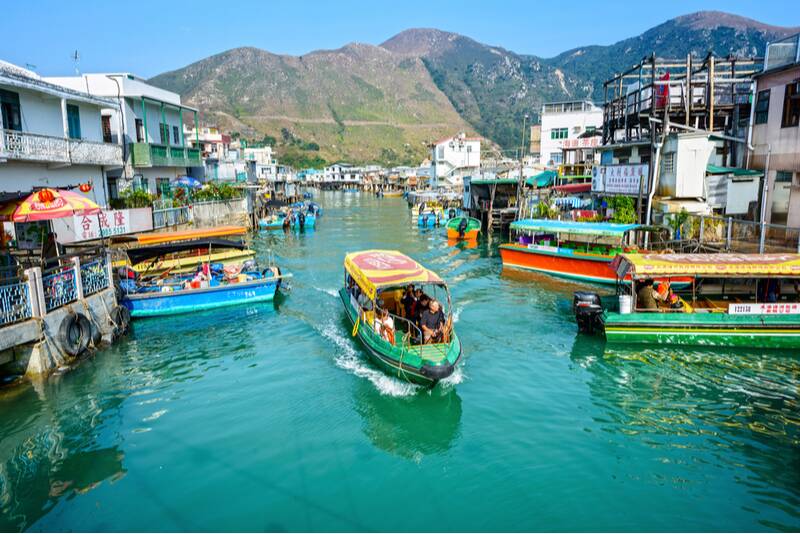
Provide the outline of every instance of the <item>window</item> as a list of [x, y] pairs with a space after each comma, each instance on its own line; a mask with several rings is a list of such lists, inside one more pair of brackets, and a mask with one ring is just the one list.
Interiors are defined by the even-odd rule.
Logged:
[[2, 112], [3, 129], [21, 131], [21, 114], [18, 93], [4, 90], [0, 90], [0, 108]]
[[555, 152], [550, 154], [550, 159], [553, 163], [554, 164], [561, 164], [562, 162], [562, 153], [560, 152]]
[[556, 128], [551, 130], [551, 139], [554, 140], [564, 139], [568, 138], [568, 134], [569, 130], [568, 128]]
[[664, 155], [662, 167], [662, 174], [673, 174], [675, 171], [675, 153], [671, 152]]
[[149, 179], [140, 175], [136, 175], [138, 176], [134, 176], [134, 182], [133, 186], [135, 191], [140, 191], [149, 192]]
[[169, 178], [158, 177], [156, 180], [157, 193], [159, 197], [170, 196], [170, 189]]
[[118, 182], [118, 178], [109, 177], [107, 179], [108, 193], [110, 199], [115, 199], [119, 198]]
[[586, 129], [586, 133], [591, 135], [596, 133], [596, 126], [587, 126]]
[[178, 126], [173, 126], [173, 144], [178, 145], [180, 145], [180, 137], [179, 130]]
[[135, 123], [136, 137], [137, 143], [141, 143], [145, 141], [144, 129], [142, 119], [136, 118]]
[[101, 124], [103, 139], [104, 143], [109, 143], [113, 142], [112, 140], [111, 125], [111, 117], [108, 115], [103, 115], [101, 118]]
[[768, 115], [770, 95], [770, 90], [766, 89], [758, 92], [757, 96], [755, 112], [755, 124], [763, 124], [768, 122]]
[[80, 139], [81, 137], [80, 119], [79, 108], [75, 105], [69, 104], [66, 106], [68, 127], [68, 134], [70, 139]]
[[776, 171], [775, 182], [778, 183], [791, 183], [793, 178], [793, 173], [790, 171]]
[[169, 131], [167, 123], [160, 123], [160, 143], [164, 145], [169, 144]]
[[782, 123], [781, 127], [795, 127], [800, 125], [800, 81], [796, 81], [786, 85], [784, 99]]

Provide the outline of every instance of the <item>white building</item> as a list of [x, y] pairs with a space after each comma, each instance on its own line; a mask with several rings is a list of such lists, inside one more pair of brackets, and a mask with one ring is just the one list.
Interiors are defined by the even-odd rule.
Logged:
[[[563, 162], [562, 153], [563, 148], [574, 149], [593, 149], [601, 143], [599, 136], [590, 135], [603, 128], [603, 110], [591, 102], [582, 100], [564, 102], [548, 103], [544, 104], [541, 115], [540, 162], [549, 166], [557, 166], [563, 163], [582, 163], [577, 161]], [[579, 150], [574, 154], [580, 154]]]
[[243, 149], [244, 159], [254, 165], [256, 180], [276, 181], [279, 173], [277, 161], [273, 156], [272, 147], [266, 145], [265, 147], [249, 148]]
[[463, 177], [477, 175], [481, 162], [481, 137], [468, 137], [462, 132], [457, 135], [438, 140], [432, 144], [431, 171], [433, 186], [447, 186], [456, 187], [463, 183]]
[[326, 167], [325, 166], [324, 173], [323, 183], [339, 185], [346, 185], [360, 184], [362, 181], [362, 169], [347, 163], [336, 163]]
[[92, 189], [85, 195], [101, 205], [107, 205], [105, 181], [107, 174], [123, 167], [122, 148], [118, 143], [119, 129], [105, 109], [115, 106], [114, 101], [90, 95], [84, 91], [70, 89], [53, 83], [28, 70], [0, 61], [0, 189], [4, 198], [12, 198], [42, 187], [67, 188], [89, 183]]
[[193, 118], [196, 132], [198, 127], [196, 109], [183, 105], [178, 94], [147, 84], [144, 80], [129, 73], [87, 74], [79, 76], [48, 78], [48, 81], [106, 98], [112, 98], [117, 102], [108, 110], [113, 122], [121, 122], [126, 164], [119, 172], [109, 172], [108, 183], [110, 196], [115, 197], [120, 190], [128, 188], [132, 184], [153, 194], [159, 194], [170, 181], [187, 174], [190, 167], [202, 167], [199, 149], [187, 146], [183, 124], [187, 115]]
[[230, 148], [231, 142], [231, 136], [221, 133], [217, 127], [206, 126], [197, 128], [188, 125], [184, 125], [184, 138], [189, 148], [200, 148], [202, 159], [211, 158], [219, 160], [225, 159]]

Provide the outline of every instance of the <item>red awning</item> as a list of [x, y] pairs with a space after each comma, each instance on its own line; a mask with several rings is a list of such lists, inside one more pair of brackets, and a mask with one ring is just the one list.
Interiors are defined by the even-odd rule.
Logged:
[[568, 184], [552, 187], [553, 190], [567, 193], [579, 193], [590, 192], [592, 185], [590, 181], [586, 183]]

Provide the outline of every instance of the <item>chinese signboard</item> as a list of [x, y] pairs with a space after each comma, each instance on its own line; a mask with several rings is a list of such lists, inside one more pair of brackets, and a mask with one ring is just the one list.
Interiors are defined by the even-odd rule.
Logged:
[[567, 139], [562, 142], [562, 149], [568, 149], [594, 148], [599, 146], [599, 136], [593, 136], [591, 137], [583, 138]]
[[635, 195], [639, 195], [642, 184], [646, 184], [649, 174], [649, 164], [622, 164], [618, 165], [606, 165], [594, 166], [592, 170], [592, 191], [618, 194]]
[[125, 234], [130, 232], [130, 224], [127, 210], [104, 210], [95, 215], [84, 215], [80, 216], [76, 215], [73, 218], [75, 233], [78, 240], [83, 241]]
[[765, 303], [751, 304], [733, 303], [729, 304], [728, 313], [732, 315], [741, 315], [764, 314], [773, 315], [800, 314], [800, 304], [796, 303]]

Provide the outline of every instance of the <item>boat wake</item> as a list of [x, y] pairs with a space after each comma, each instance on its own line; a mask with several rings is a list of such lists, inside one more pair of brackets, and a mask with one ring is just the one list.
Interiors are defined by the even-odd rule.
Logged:
[[449, 388], [460, 384], [464, 381], [466, 377], [463, 370], [463, 365], [457, 365], [452, 374], [439, 382], [439, 386], [442, 387]]
[[321, 334], [332, 342], [338, 347], [339, 351], [335, 358], [336, 365], [345, 370], [359, 377], [368, 379], [381, 394], [394, 397], [403, 397], [413, 395], [421, 387], [416, 385], [391, 377], [372, 367], [360, 357], [347, 338], [341, 334], [334, 325], [330, 324], [321, 329]]
[[327, 294], [333, 297], [338, 297], [339, 295], [337, 291], [333, 289], [320, 288], [318, 287], [314, 287], [312, 288], [316, 290]]

